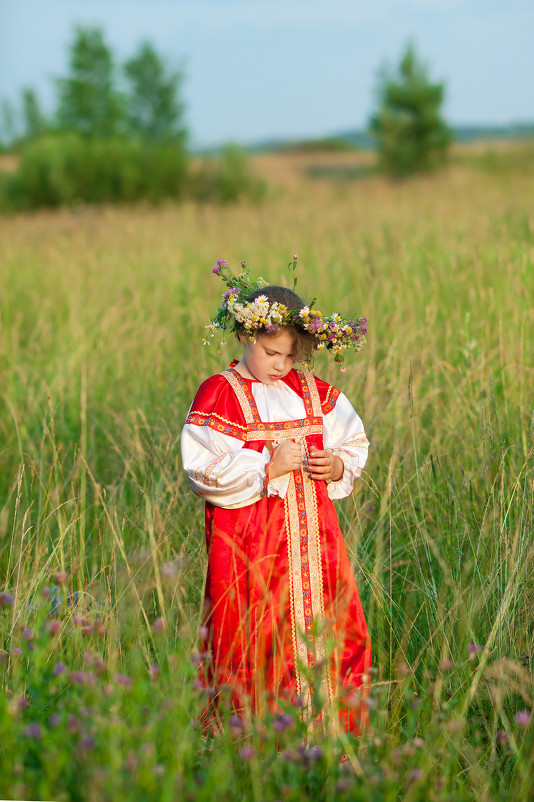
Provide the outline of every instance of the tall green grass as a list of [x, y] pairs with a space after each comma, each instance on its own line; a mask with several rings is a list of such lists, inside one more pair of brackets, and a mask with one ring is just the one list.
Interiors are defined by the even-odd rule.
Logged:
[[[157, 210], [88, 210], [20, 216], [0, 223], [1, 304], [0, 337], [0, 571], [0, 793], [5, 798], [81, 799], [345, 799], [528, 800], [534, 784], [533, 696], [533, 408], [534, 187], [526, 175], [478, 175], [457, 167], [442, 175], [393, 187], [376, 178], [341, 187], [301, 182], [258, 207], [171, 206]], [[230, 343], [221, 354], [201, 346], [202, 330], [222, 291], [209, 272], [215, 258], [225, 257], [275, 281], [291, 281], [285, 267], [294, 251], [300, 254], [299, 291], [326, 310], [367, 315], [370, 326], [368, 345], [342, 375], [319, 354], [315, 370], [345, 391], [362, 417], [371, 442], [369, 462], [353, 496], [337, 506], [370, 629], [374, 655], [371, 679], [371, 729], [359, 740], [317, 735], [307, 749], [298, 711], [246, 725], [230, 719], [220, 736], [205, 739], [196, 721], [207, 701], [196, 685], [197, 640], [205, 566], [202, 503], [189, 493], [179, 459], [179, 432], [198, 384], [239, 352]]]

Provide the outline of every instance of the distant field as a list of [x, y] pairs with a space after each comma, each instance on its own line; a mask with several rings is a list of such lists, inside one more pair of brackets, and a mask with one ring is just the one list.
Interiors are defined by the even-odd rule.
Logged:
[[[530, 155], [488, 164], [460, 160], [440, 174], [395, 185], [377, 175], [343, 176], [344, 169], [369, 166], [368, 153], [258, 156], [254, 167], [271, 180], [272, 190], [262, 205], [67, 210], [0, 219], [0, 593], [0, 676], [8, 694], [0, 693], [0, 797], [23, 799], [204, 799], [529, 800], [534, 786], [534, 678], [532, 672], [534, 601], [534, 435], [534, 173]], [[295, 252], [299, 254], [299, 292], [325, 310], [368, 317], [368, 344], [341, 375], [324, 354], [317, 357], [316, 372], [346, 392], [365, 423], [372, 448], [366, 470], [352, 497], [337, 506], [371, 633], [373, 651], [371, 730], [360, 742], [317, 737], [319, 752], [297, 751], [302, 735], [298, 719], [282, 733], [269, 721], [221, 734], [212, 752], [193, 723], [203, 704], [189, 656], [195, 650], [205, 561], [202, 504], [190, 494], [179, 463], [179, 433], [197, 385], [239, 353], [230, 341], [221, 354], [201, 345], [203, 330], [222, 289], [209, 271], [216, 258], [227, 258], [235, 268], [243, 258], [252, 270], [273, 282], [291, 282], [286, 266]], [[57, 586], [59, 618], [50, 618], [51, 598], [43, 588]], [[339, 767], [339, 751], [349, 752], [349, 763]]]

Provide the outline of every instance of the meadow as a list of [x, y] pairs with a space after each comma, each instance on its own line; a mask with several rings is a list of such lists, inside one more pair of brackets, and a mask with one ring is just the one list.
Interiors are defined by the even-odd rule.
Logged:
[[[358, 155], [330, 154], [319, 166], [313, 155], [257, 156], [256, 169], [269, 176], [272, 188], [262, 204], [215, 205], [187, 203], [157, 207], [67, 209], [0, 218], [0, 796], [5, 799], [92, 800], [478, 800], [534, 799], [534, 628], [534, 417], [534, 161], [531, 148], [520, 154], [458, 158], [440, 173], [394, 184], [372, 173], [355, 181], [342, 178], [358, 168]], [[191, 494], [180, 464], [180, 430], [197, 387], [204, 378], [226, 367], [239, 350], [230, 340], [221, 350], [202, 346], [203, 327], [219, 302], [221, 288], [209, 269], [218, 257], [237, 267], [244, 258], [253, 273], [291, 286], [287, 265], [295, 251], [299, 256], [298, 291], [327, 311], [368, 317], [368, 346], [340, 372], [325, 354], [317, 354], [315, 371], [345, 392], [363, 419], [371, 445], [368, 464], [351, 498], [336, 503], [371, 634], [373, 654], [369, 702], [371, 727], [360, 739], [320, 734], [307, 744], [298, 709], [241, 724], [227, 709], [221, 733], [205, 739], [197, 720], [207, 700], [197, 681], [198, 641], [205, 561], [202, 502]]]

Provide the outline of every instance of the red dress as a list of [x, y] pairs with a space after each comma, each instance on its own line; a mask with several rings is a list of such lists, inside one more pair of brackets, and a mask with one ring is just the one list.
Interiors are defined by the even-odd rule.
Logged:
[[[311, 726], [312, 720], [337, 721], [339, 716], [345, 729], [358, 733], [366, 717], [357, 688], [371, 663], [370, 642], [360, 599], [327, 483], [311, 479], [305, 466], [309, 447], [329, 447], [341, 456], [347, 466], [355, 452], [362, 464], [368, 443], [359, 418], [340, 391], [307, 372], [292, 370], [272, 397], [304, 412], [301, 418], [267, 421], [265, 401], [261, 418], [255, 396], [268, 386], [244, 378], [233, 368], [205, 381], [196, 395], [182, 435], [183, 462], [194, 491], [206, 498], [206, 537], [208, 557], [206, 592], [206, 621], [213, 660], [210, 679], [216, 685], [224, 682], [232, 687], [234, 705], [260, 713], [277, 707], [280, 699], [299, 703]], [[303, 467], [285, 476], [282, 489], [271, 488], [265, 470], [272, 448], [288, 437], [302, 444]], [[347, 412], [341, 425], [335, 419], [335, 409], [341, 395]], [[325, 419], [335, 438], [344, 442], [323, 444]], [[231, 494], [239, 486], [238, 496]]]

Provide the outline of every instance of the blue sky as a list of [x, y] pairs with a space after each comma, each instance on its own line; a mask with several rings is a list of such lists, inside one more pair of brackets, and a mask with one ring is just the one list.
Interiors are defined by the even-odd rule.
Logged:
[[16, 101], [23, 86], [34, 86], [46, 106], [51, 107], [53, 99], [52, 77], [66, 73], [68, 47], [75, 24], [100, 25], [119, 60], [129, 57], [143, 39], [149, 39], [173, 66], [184, 68], [186, 76], [183, 90], [192, 142], [198, 146], [233, 140], [246, 143], [273, 137], [309, 137], [364, 127], [373, 108], [377, 68], [386, 61], [394, 65], [410, 37], [429, 66], [431, 78], [447, 82], [446, 117], [453, 124], [497, 124], [534, 120], [534, 0], [271, 0], [0, 0], [0, 97]]

